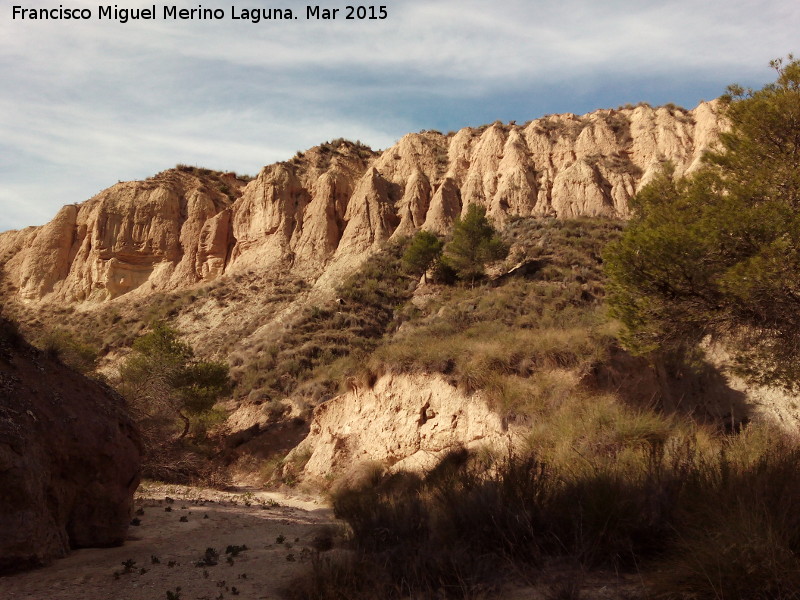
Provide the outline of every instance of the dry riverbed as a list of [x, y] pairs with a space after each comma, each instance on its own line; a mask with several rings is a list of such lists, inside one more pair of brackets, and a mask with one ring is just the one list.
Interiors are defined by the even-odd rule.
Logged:
[[135, 504], [139, 525], [131, 525], [125, 545], [116, 548], [78, 550], [42, 569], [0, 578], [0, 598], [11, 600], [179, 600], [226, 599], [255, 600], [280, 598], [295, 579], [307, 571], [310, 558], [316, 547], [325, 546], [335, 528], [331, 510], [318, 499], [271, 492], [247, 491], [232, 493], [189, 487], [145, 483], [137, 492]]
[[[122, 547], [78, 550], [44, 568], [0, 578], [0, 600], [281, 600], [294, 582], [309, 573], [311, 557], [321, 549], [330, 555], [341, 553], [341, 526], [335, 523], [331, 509], [319, 498], [243, 489], [237, 493], [181, 486], [146, 483], [137, 491], [135, 503], [139, 525], [130, 526], [128, 539]], [[603, 600], [627, 600], [643, 598], [642, 583], [637, 576], [621, 576], [610, 573], [583, 574], [568, 565], [555, 564], [525, 583], [525, 575], [498, 593], [476, 597], [509, 600], [549, 600], [555, 597], [581, 597]], [[332, 540], [335, 549], [326, 550]]]

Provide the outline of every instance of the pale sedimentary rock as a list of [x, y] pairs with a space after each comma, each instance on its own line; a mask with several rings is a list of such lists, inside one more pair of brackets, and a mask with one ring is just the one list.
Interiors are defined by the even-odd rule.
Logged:
[[0, 262], [18, 300], [103, 301], [133, 292], [172, 291], [232, 272], [250, 269], [277, 269], [310, 279], [335, 280], [389, 238], [412, 235], [421, 228], [446, 236], [458, 216], [472, 203], [481, 204], [498, 225], [515, 216], [597, 217], [628, 218], [628, 200], [670, 161], [679, 175], [697, 170], [703, 152], [715, 143], [724, 124], [715, 101], [688, 111], [675, 107], [653, 108], [647, 105], [595, 112], [585, 115], [552, 115], [521, 125], [499, 123], [446, 135], [432, 131], [407, 135], [381, 154], [345, 141], [323, 144], [284, 162], [266, 167], [248, 184], [232, 176], [183, 169], [167, 171], [145, 181], [119, 183], [80, 205], [66, 206], [47, 226], [0, 234]]

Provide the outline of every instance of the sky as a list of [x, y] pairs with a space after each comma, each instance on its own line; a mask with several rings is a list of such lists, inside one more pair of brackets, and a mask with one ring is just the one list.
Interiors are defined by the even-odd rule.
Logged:
[[[336, 20], [306, 20], [306, 4], [290, 0], [168, 0], [155, 4], [157, 19], [122, 22], [97, 17], [102, 0], [0, 0], [0, 231], [47, 223], [62, 205], [83, 201], [119, 181], [142, 179], [180, 163], [255, 175], [265, 165], [291, 158], [295, 152], [337, 137], [359, 140], [376, 149], [387, 148], [408, 132], [432, 129], [447, 131], [501, 120], [523, 122], [552, 113], [581, 113], [643, 101], [657, 105], [671, 102], [689, 108], [720, 95], [731, 82], [758, 88], [775, 79], [768, 61], [800, 50], [800, 4], [795, 0], [626, 1], [530, 0], [383, 0], [388, 17], [382, 20], [345, 20], [347, 2], [320, 1], [319, 7], [340, 8]], [[89, 9], [88, 20], [13, 20], [13, 6]], [[164, 7], [221, 9], [225, 17], [216, 21], [162, 19]], [[290, 8], [299, 19], [254, 22], [230, 17], [255, 8]], [[153, 7], [153, 0], [116, 0], [119, 8]]]

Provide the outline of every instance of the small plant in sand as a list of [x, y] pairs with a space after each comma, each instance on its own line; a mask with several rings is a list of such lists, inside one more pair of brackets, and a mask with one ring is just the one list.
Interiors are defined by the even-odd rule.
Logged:
[[215, 548], [208, 547], [205, 551], [204, 555], [199, 560], [195, 562], [195, 567], [217, 566], [219, 559], [219, 553]]
[[123, 572], [125, 574], [134, 572], [133, 571], [136, 563], [136, 561], [132, 559], [127, 559], [127, 560], [121, 563], [124, 567]]
[[224, 553], [229, 554], [233, 557], [238, 556], [242, 552], [248, 550], [248, 547], [245, 545], [228, 545]]
[[166, 592], [166, 596], [167, 600], [180, 600], [182, 596], [181, 593], [181, 587], [179, 586], [177, 587], [176, 587], [174, 592], [169, 590]]

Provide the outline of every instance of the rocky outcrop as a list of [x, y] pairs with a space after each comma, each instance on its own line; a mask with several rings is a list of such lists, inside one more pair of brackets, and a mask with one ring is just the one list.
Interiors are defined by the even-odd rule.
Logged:
[[229, 191], [238, 184], [220, 177], [215, 180], [176, 170], [157, 175], [147, 181], [119, 183], [80, 205], [65, 206], [53, 221], [43, 227], [26, 230], [27, 236], [16, 236], [6, 254], [5, 273], [22, 300], [60, 300], [75, 301], [112, 299], [143, 287], [145, 291], [182, 287], [219, 273], [227, 257], [230, 234], [229, 222], [221, 214], [232, 204], [232, 199], [221, 190]]
[[9, 324], [0, 320], [0, 572], [38, 566], [65, 555], [70, 548], [118, 545], [124, 541], [129, 523], [132, 498], [138, 484], [141, 449], [137, 432], [122, 408], [121, 400], [109, 390], [36, 351], [22, 341]]
[[307, 477], [320, 478], [332, 473], [345, 471], [357, 464], [370, 461], [386, 463], [394, 469], [421, 470], [431, 468], [450, 450], [460, 447], [472, 448], [485, 447], [507, 452], [510, 444], [515, 444], [515, 436], [498, 414], [490, 410], [481, 394], [466, 394], [446, 381], [444, 377], [438, 374], [406, 375], [387, 374], [379, 378], [374, 385], [365, 389], [356, 388], [320, 405], [315, 409], [309, 435], [286, 459], [287, 464], [304, 456], [309, 457], [303, 469]]
[[498, 123], [445, 135], [431, 131], [407, 135], [381, 154], [342, 139], [322, 145], [284, 162], [266, 167], [248, 184], [232, 176], [186, 168], [164, 172], [148, 180], [116, 184], [83, 204], [65, 207], [52, 222], [42, 227], [0, 234], [0, 258], [13, 293], [22, 301], [63, 300], [75, 302], [112, 299], [125, 294], [173, 290], [236, 271], [278, 269], [312, 280], [332, 269], [323, 280], [334, 280], [388, 238], [411, 235], [421, 228], [445, 235], [470, 203], [481, 204], [498, 224], [513, 216], [595, 216], [627, 218], [628, 200], [670, 160], [678, 176], [698, 168], [703, 151], [716, 141], [722, 124], [717, 103], [703, 103], [691, 112], [675, 107], [636, 107], [596, 111], [586, 115], [551, 115], [522, 125]]

